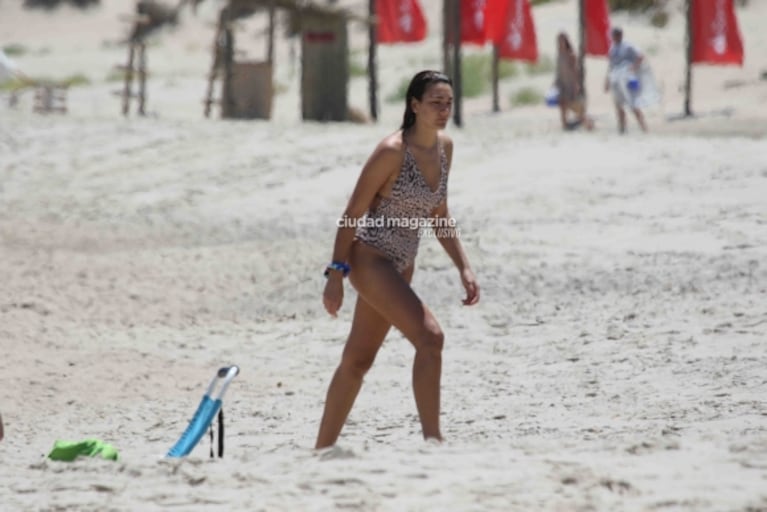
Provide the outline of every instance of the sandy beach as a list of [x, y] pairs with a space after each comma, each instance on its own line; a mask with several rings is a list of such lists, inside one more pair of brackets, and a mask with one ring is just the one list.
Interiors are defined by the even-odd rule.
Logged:
[[[609, 511], [766, 512], [767, 506], [767, 95], [764, 21], [767, 1], [737, 8], [747, 55], [743, 67], [695, 67], [694, 119], [670, 121], [682, 111], [683, 20], [673, 3], [668, 28], [653, 28], [642, 15], [615, 14], [630, 40], [646, 50], [664, 93], [662, 104], [647, 113], [651, 132], [642, 135], [630, 119], [628, 135], [618, 136], [609, 97], [601, 92], [605, 59], [587, 58], [590, 110], [598, 123], [595, 132], [560, 132], [556, 110], [540, 105], [511, 108], [508, 98], [519, 87], [547, 88], [553, 76], [527, 74], [502, 82], [502, 112], [490, 113], [490, 94], [465, 100], [465, 126], [448, 128], [457, 146], [450, 179], [450, 206], [483, 291], [480, 305], [466, 309], [458, 273], [435, 239], [422, 240], [413, 287], [436, 314], [446, 334], [442, 388], [443, 445], [423, 443], [409, 380], [413, 349], [399, 332], [390, 332], [335, 449], [312, 450], [328, 382], [341, 354], [356, 296], [347, 283], [345, 304], [335, 320], [322, 309], [323, 269], [330, 255], [337, 223], [361, 167], [380, 139], [397, 128], [403, 106], [383, 101], [378, 124], [300, 122], [297, 68], [290, 66], [290, 41], [278, 40], [280, 92], [271, 121], [233, 121], [201, 116], [215, 1], [151, 44], [148, 117], [122, 116], [109, 69], [126, 59], [119, 15], [131, 12], [127, 2], [103, 0], [101, 9], [52, 15], [0, 0], [0, 43], [29, 49], [14, 60], [31, 76], [87, 75], [90, 83], [70, 89], [67, 114], [35, 115], [26, 94], [14, 109], [0, 93], [0, 408], [6, 431], [0, 446], [0, 511], [246, 510], [251, 511]], [[225, 396], [226, 456], [212, 459], [207, 436], [184, 460], [163, 457], [185, 429], [214, 371], [232, 363], [242, 368]], [[440, 38], [435, 26], [426, 42], [380, 49], [382, 98], [421, 67], [438, 67]], [[574, 2], [562, 1], [534, 9], [541, 51], [553, 57], [555, 33], [564, 26], [575, 34]], [[120, 453], [118, 462], [91, 458], [62, 463], [45, 458], [57, 439], [111, 442]], [[365, 111], [366, 81], [353, 78], [349, 103]], [[352, 36], [354, 58], [364, 57], [365, 34], [356, 26]], [[426, 16], [439, 21], [440, 2], [428, 1]]]

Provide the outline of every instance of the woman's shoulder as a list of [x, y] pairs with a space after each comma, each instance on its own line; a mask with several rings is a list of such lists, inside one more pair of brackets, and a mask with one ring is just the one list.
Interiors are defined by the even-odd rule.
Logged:
[[438, 134], [438, 141], [446, 151], [452, 152], [453, 146], [453, 141], [451, 137], [444, 131], [440, 131]]
[[401, 129], [383, 138], [376, 147], [375, 153], [380, 156], [386, 158], [396, 158], [401, 156], [404, 152], [405, 147]]
[[404, 157], [404, 145], [401, 131], [398, 131], [383, 138], [378, 144], [372, 154], [370, 160], [379, 164], [393, 167], [398, 167], [401, 163]]
[[396, 152], [404, 150], [404, 142], [402, 129], [388, 135], [381, 140], [378, 146], [378, 148], [384, 151], [394, 151]]

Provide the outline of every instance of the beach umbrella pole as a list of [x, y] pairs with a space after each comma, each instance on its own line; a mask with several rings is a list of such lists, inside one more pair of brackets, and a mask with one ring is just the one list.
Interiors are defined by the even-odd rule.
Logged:
[[585, 69], [584, 64], [585, 58], [585, 6], [584, 4], [586, 0], [579, 0], [578, 4], [579, 6], [579, 46], [578, 63], [579, 73], [578, 77], [581, 94], [585, 97], [586, 96], [584, 84], [585, 82]]
[[492, 98], [493, 104], [492, 103], [493, 112], [500, 112], [499, 91], [499, 66], [500, 64], [499, 49], [497, 44], [493, 44], [492, 64], [493, 100]]
[[376, 65], [378, 20], [376, 16], [376, 0], [368, 0], [369, 18], [369, 41], [368, 64], [369, 98], [369, 105], [371, 118], [375, 121], [378, 119], [377, 96], [377, 70]]
[[687, 117], [692, 116], [691, 105], [692, 60], [692, 42], [693, 38], [692, 29], [692, 25], [691, 0], [685, 0], [686, 22], [686, 62], [685, 85], [684, 114]]
[[458, 127], [462, 127], [462, 87], [461, 64], [461, 31], [460, 0], [452, 0], [452, 14], [451, 18], [452, 26], [453, 74], [454, 103], [453, 106], [454, 122]]

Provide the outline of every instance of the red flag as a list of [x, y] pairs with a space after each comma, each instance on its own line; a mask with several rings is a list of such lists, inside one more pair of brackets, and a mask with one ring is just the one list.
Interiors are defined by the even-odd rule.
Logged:
[[743, 48], [734, 9], [734, 0], [692, 0], [690, 7], [691, 11], [692, 63], [738, 64], [743, 65]]
[[376, 12], [378, 19], [378, 43], [416, 42], [425, 39], [427, 30], [427, 25], [421, 8], [417, 0], [376, 0]]
[[501, 58], [536, 62], [538, 57], [536, 35], [532, 17], [530, 4], [529, 0], [487, 0], [486, 19], [488, 20], [487, 27], [487, 38], [499, 47], [499, 54]]
[[473, 44], [484, 45], [486, 41], [486, 0], [460, 0], [461, 34], [461, 42]]
[[585, 48], [585, 53], [589, 55], [608, 55], [611, 42], [610, 31], [609, 11], [607, 3], [607, 0], [585, 0], [583, 4], [584, 8], [585, 28], [584, 26]]

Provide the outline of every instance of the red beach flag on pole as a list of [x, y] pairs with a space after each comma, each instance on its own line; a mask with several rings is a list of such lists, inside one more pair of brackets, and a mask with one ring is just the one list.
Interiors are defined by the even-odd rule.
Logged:
[[585, 53], [589, 55], [602, 56], [608, 54], [610, 46], [610, 29], [609, 12], [607, 0], [582, 0], [585, 11]]
[[378, 19], [378, 42], [382, 44], [404, 42], [418, 42], [426, 38], [427, 24], [418, 0], [376, 0], [376, 12]]
[[498, 47], [499, 57], [512, 60], [518, 60], [536, 62], [538, 57], [537, 40], [529, 0], [487, 0], [486, 17], [487, 21], [487, 39], [493, 42]]
[[692, 63], [733, 64], [743, 65], [743, 46], [734, 9], [734, 0], [691, 0], [691, 15]]
[[487, 19], [486, 12], [486, 0], [460, 0], [461, 34], [461, 42], [480, 45], [484, 45], [486, 41], [486, 23]]

